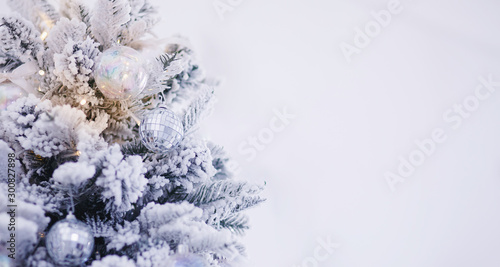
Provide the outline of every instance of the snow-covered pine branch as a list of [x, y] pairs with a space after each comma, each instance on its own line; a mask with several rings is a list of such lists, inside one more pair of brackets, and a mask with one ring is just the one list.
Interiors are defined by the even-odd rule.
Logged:
[[212, 163], [214, 167], [217, 171], [213, 178], [214, 181], [221, 180], [230, 179], [234, 177], [233, 169], [229, 167], [230, 160], [223, 147], [215, 144], [209, 141], [207, 144], [211, 152], [213, 159]]
[[77, 42], [81, 42], [85, 39], [86, 35], [86, 24], [76, 19], [69, 20], [69, 19], [63, 17], [58, 21], [52, 29], [50, 35], [46, 38], [47, 46], [54, 53], [62, 53], [64, 48], [69, 41]]
[[138, 219], [142, 229], [147, 231], [150, 235], [172, 244], [182, 244], [186, 245], [194, 252], [207, 252], [211, 251], [224, 257], [232, 257], [238, 250], [235, 245], [238, 244], [228, 231], [221, 231], [213, 228], [201, 221], [202, 210], [186, 202], [178, 204], [167, 203], [159, 205], [151, 203], [141, 210], [141, 214]]
[[193, 203], [195, 206], [202, 207], [204, 211], [204, 219], [210, 224], [219, 227], [222, 221], [229, 220], [237, 213], [254, 206], [266, 200], [259, 196], [259, 194], [262, 190], [262, 188], [254, 185], [250, 185], [246, 182], [231, 180], [222, 180], [203, 184], [194, 191], [187, 195], [186, 199], [189, 203]]
[[240, 213], [235, 213], [220, 221], [220, 228], [223, 228], [228, 229], [234, 233], [241, 235], [248, 229], [249, 229], [248, 222], [248, 216], [244, 214]]
[[95, 183], [100, 189], [101, 199], [104, 201], [109, 212], [115, 212], [119, 214], [125, 213], [133, 208], [132, 204], [136, 202], [142, 195], [147, 183], [147, 179], [143, 176], [146, 170], [143, 166], [142, 159], [138, 156], [132, 156], [124, 157], [118, 145], [114, 145], [105, 152], [105, 157], [102, 161], [103, 168]]
[[182, 121], [184, 129], [185, 135], [188, 135], [194, 131], [203, 118], [209, 115], [213, 108], [214, 102], [214, 90], [207, 85], [203, 85], [199, 92], [197, 97], [187, 109], [184, 116]]
[[131, 8], [130, 15], [130, 19], [124, 26], [119, 38], [120, 38], [120, 43], [124, 45], [129, 45], [133, 46], [133, 41], [140, 39], [144, 35], [149, 32], [155, 24], [159, 21], [156, 10], [149, 2], [148, 0], [129, 0]]
[[216, 171], [212, 164], [212, 159], [210, 151], [204, 142], [188, 138], [173, 150], [161, 155], [157, 154], [148, 156], [145, 160], [145, 165], [148, 169], [146, 176], [149, 182], [148, 185], [149, 189], [145, 197], [144, 201], [155, 201], [160, 203], [171, 202], [178, 202], [184, 200], [186, 195], [190, 193], [200, 184], [207, 182], [215, 175]]
[[30, 60], [36, 61], [39, 54], [43, 49], [41, 41], [39, 37], [40, 33], [35, 29], [32, 23], [18, 16], [12, 16], [8, 17], [4, 17], [0, 19], [0, 68], [5, 71], [9, 71]]
[[44, 32], [48, 33], [55, 23], [59, 20], [60, 16], [53, 6], [46, 0], [7, 0], [8, 4], [12, 10], [19, 13], [25, 18], [29, 20], [36, 26], [40, 33]]
[[62, 84], [77, 94], [72, 94], [72, 95], [75, 102], [79, 102], [84, 99], [91, 104], [98, 104], [99, 100], [95, 96], [95, 91], [92, 87], [90, 82], [93, 81], [93, 74], [96, 64], [96, 60], [100, 53], [98, 46], [93, 40], [87, 37], [86, 39], [78, 40], [70, 39], [66, 41], [64, 46], [61, 51], [54, 55], [54, 62], [55, 66], [54, 73]]
[[124, 24], [130, 21], [130, 14], [131, 8], [129, 0], [98, 0], [94, 9], [90, 20], [91, 26], [91, 31], [95, 39], [102, 45], [104, 50], [118, 44], [120, 34], [123, 29]]
[[66, 17], [70, 19], [75, 19], [84, 23], [87, 27], [85, 33], [90, 35], [90, 8], [81, 0], [60, 0], [60, 6], [61, 14]]

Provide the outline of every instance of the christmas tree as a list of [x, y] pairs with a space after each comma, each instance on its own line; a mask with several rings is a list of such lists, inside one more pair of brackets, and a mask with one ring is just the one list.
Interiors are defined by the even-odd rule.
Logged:
[[158, 40], [151, 31], [158, 19], [155, 8], [146, 0], [98, 0], [91, 10], [84, 1], [62, 0], [57, 8], [43, 0], [8, 0], [13, 15], [0, 18], [0, 95], [2, 102], [0, 117], [0, 265], [49, 267], [54, 266], [138, 266], [143, 267], [166, 266], [236, 266], [239, 258], [245, 255], [241, 237], [248, 227], [248, 218], [241, 212], [263, 201], [261, 187], [235, 178], [228, 164], [228, 158], [222, 147], [206, 140], [197, 131], [200, 121], [209, 114], [214, 102], [214, 89], [219, 83], [205, 76], [188, 41], [180, 36]]

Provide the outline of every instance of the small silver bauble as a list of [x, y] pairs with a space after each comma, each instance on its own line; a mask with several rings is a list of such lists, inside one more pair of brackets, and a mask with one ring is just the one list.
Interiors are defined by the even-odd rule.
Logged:
[[140, 124], [140, 132], [141, 140], [148, 149], [157, 152], [166, 152], [177, 145], [182, 140], [184, 132], [182, 123], [178, 117], [176, 116], [174, 112], [164, 107], [160, 107], [146, 113]]
[[91, 229], [85, 224], [79, 221], [70, 213], [65, 219], [58, 222], [52, 226], [46, 237], [46, 247], [49, 254], [56, 264], [68, 266], [80, 265], [88, 260], [93, 251], [94, 243], [94, 238]]
[[99, 56], [94, 74], [94, 78], [97, 85], [105, 97], [115, 100], [121, 100], [136, 96], [140, 94], [146, 86], [148, 75], [144, 65], [145, 64], [140, 53], [134, 49], [124, 46], [116, 46], [105, 51]]

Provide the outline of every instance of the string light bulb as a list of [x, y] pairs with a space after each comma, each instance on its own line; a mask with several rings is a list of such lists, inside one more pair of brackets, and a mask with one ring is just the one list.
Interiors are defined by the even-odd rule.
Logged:
[[48, 34], [46, 31], [43, 31], [40, 36], [41, 40], [43, 41], [47, 38]]

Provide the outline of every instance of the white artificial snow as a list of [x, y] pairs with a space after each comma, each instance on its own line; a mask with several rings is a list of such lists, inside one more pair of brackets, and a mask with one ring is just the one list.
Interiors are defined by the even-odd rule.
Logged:
[[132, 206], [143, 193], [148, 181], [144, 176], [146, 170], [143, 165], [141, 156], [131, 156], [124, 158], [118, 145], [114, 145], [109, 148], [109, 153], [105, 155], [103, 166], [102, 175], [97, 178], [96, 185], [104, 189], [101, 194], [103, 199], [108, 201], [109, 208], [115, 209], [118, 212], [124, 212], [130, 210]]
[[[52, 178], [55, 182], [67, 187], [78, 186], [82, 184], [94, 176], [96, 170], [94, 165], [91, 165], [87, 162], [70, 162], [62, 165], [55, 170]], [[78, 169], [80, 171], [74, 171]]]
[[110, 241], [107, 246], [110, 249], [114, 249], [118, 251], [122, 249], [125, 245], [130, 245], [136, 242], [141, 238], [140, 233], [139, 222], [135, 221], [133, 222], [125, 222], [124, 226], [117, 225], [117, 232], [113, 235], [109, 237]]
[[77, 40], [69, 39], [61, 51], [53, 56], [55, 65], [54, 73], [62, 83], [65, 86], [72, 90], [75, 90], [78, 95], [85, 96], [86, 101], [90, 101], [90, 99], [94, 94], [94, 92], [88, 83], [92, 77], [95, 67], [97, 58], [100, 53], [97, 47], [100, 45], [89, 38], [82, 40]]
[[136, 267], [135, 263], [131, 260], [124, 256], [109, 255], [109, 256], [104, 257], [102, 260], [98, 261], [94, 261], [91, 266], [92, 267]]
[[55, 53], [61, 53], [66, 45], [69, 41], [78, 42], [82, 42], [86, 37], [86, 30], [87, 26], [82, 22], [76, 19], [69, 20], [69, 19], [63, 17], [57, 22], [51, 30], [46, 40], [48, 48]]

